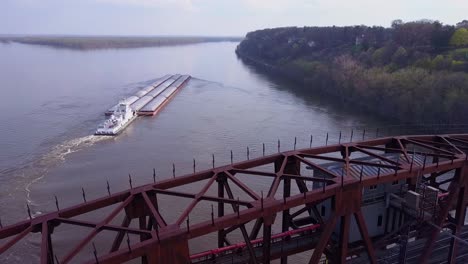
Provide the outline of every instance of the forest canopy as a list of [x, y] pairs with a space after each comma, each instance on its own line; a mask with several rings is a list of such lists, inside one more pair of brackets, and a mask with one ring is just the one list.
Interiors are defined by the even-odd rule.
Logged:
[[259, 66], [283, 75], [302, 84], [313, 92], [322, 92], [336, 97], [344, 102], [348, 102], [387, 117], [409, 122], [467, 122], [468, 102], [468, 21], [465, 20], [455, 25], [445, 25], [438, 21], [424, 20], [405, 22], [401, 20], [394, 20], [389, 28], [373, 26], [319, 27], [291, 27], [260, 30], [248, 33], [245, 38], [238, 46], [236, 51], [239, 56]]

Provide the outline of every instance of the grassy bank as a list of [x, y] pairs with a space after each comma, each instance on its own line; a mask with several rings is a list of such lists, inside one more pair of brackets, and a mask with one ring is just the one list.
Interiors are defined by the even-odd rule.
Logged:
[[161, 36], [149, 37], [111, 36], [4, 36], [0, 38], [0, 42], [9, 43], [17, 43], [48, 46], [58, 48], [74, 49], [81, 50], [104, 49], [136, 48], [181, 45], [209, 42], [217, 42], [230, 41], [237, 42], [242, 39], [239, 37], [181, 37], [169, 37]]

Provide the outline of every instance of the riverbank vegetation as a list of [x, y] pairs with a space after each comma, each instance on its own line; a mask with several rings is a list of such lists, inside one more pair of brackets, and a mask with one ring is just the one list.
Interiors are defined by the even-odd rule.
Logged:
[[62, 48], [82, 50], [103, 49], [130, 48], [152, 47], [191, 44], [207, 42], [240, 41], [241, 37], [182, 37], [163, 37], [165, 36], [148, 37], [100, 36], [4, 36], [0, 37], [0, 42], [7, 43], [13, 42], [16, 43], [49, 46], [57, 48]]
[[238, 55], [250, 62], [269, 71], [281, 74], [304, 85], [306, 89], [331, 95], [351, 106], [358, 106], [386, 117], [408, 122], [441, 122], [445, 123], [468, 122], [468, 56], [468, 21], [461, 22], [456, 25], [444, 25], [436, 21], [424, 20], [404, 23], [400, 20], [395, 20], [390, 28], [361, 26], [345, 27], [298, 27], [267, 29], [248, 33], [237, 49]]

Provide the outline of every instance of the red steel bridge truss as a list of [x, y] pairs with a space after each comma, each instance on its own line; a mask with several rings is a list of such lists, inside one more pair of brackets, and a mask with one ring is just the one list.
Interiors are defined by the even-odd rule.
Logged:
[[[61, 208], [56, 210], [0, 229], [0, 255], [5, 254], [32, 234], [38, 237], [40, 263], [119, 263], [133, 260], [144, 263], [269, 263], [274, 259], [286, 264], [294, 254], [308, 255], [303, 262], [318, 263], [326, 260], [330, 263], [385, 263], [385, 253], [390, 252], [389, 245], [398, 245], [397, 263], [403, 263], [410, 257], [420, 263], [429, 263], [441, 256], [446, 263], [462, 262], [467, 246], [463, 236], [468, 193], [468, 134], [453, 135], [404, 136], [390, 137], [282, 152], [132, 188], [97, 199], [68, 208]], [[386, 214], [378, 220], [383, 231], [375, 233], [370, 223], [374, 226], [375, 218], [370, 219], [368, 205], [385, 202]], [[83, 228], [66, 248], [61, 241], [56, 241], [56, 231], [75, 227]], [[182, 210], [170, 210], [171, 206], [164, 197], [172, 197], [172, 203], [178, 199], [187, 199], [186, 207]], [[400, 182], [396, 191], [386, 191], [381, 195], [369, 195], [380, 186], [390, 186]], [[268, 179], [270, 183], [263, 192], [252, 187], [257, 179]], [[419, 250], [410, 252], [409, 237], [419, 242]], [[203, 244], [208, 251], [191, 252], [192, 244]], [[93, 243], [105, 233], [105, 243]], [[235, 244], [230, 237], [235, 232], [239, 240]], [[428, 202], [428, 193], [432, 193], [435, 198]], [[271, 226], [279, 226], [274, 233]], [[441, 241], [442, 232], [447, 239]], [[417, 202], [411, 203], [413, 197]]]

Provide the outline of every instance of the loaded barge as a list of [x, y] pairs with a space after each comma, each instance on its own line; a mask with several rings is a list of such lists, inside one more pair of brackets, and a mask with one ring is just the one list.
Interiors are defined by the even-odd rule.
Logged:
[[148, 103], [144, 106], [138, 111], [138, 115], [153, 116], [157, 114], [163, 107], [163, 106], [167, 104], [179, 90], [179, 88], [183, 86], [187, 83], [190, 78], [187, 74], [179, 78], [173, 83], [168, 87], [160, 92]]
[[151, 85], [143, 88], [134, 95], [122, 100], [116, 105], [106, 111], [105, 114], [109, 118], [99, 126], [94, 135], [117, 135], [135, 119], [137, 115], [150, 116], [154, 116], [172, 99], [179, 89], [183, 87], [192, 76], [176, 74], [177, 75], [167, 75], [159, 79]]

